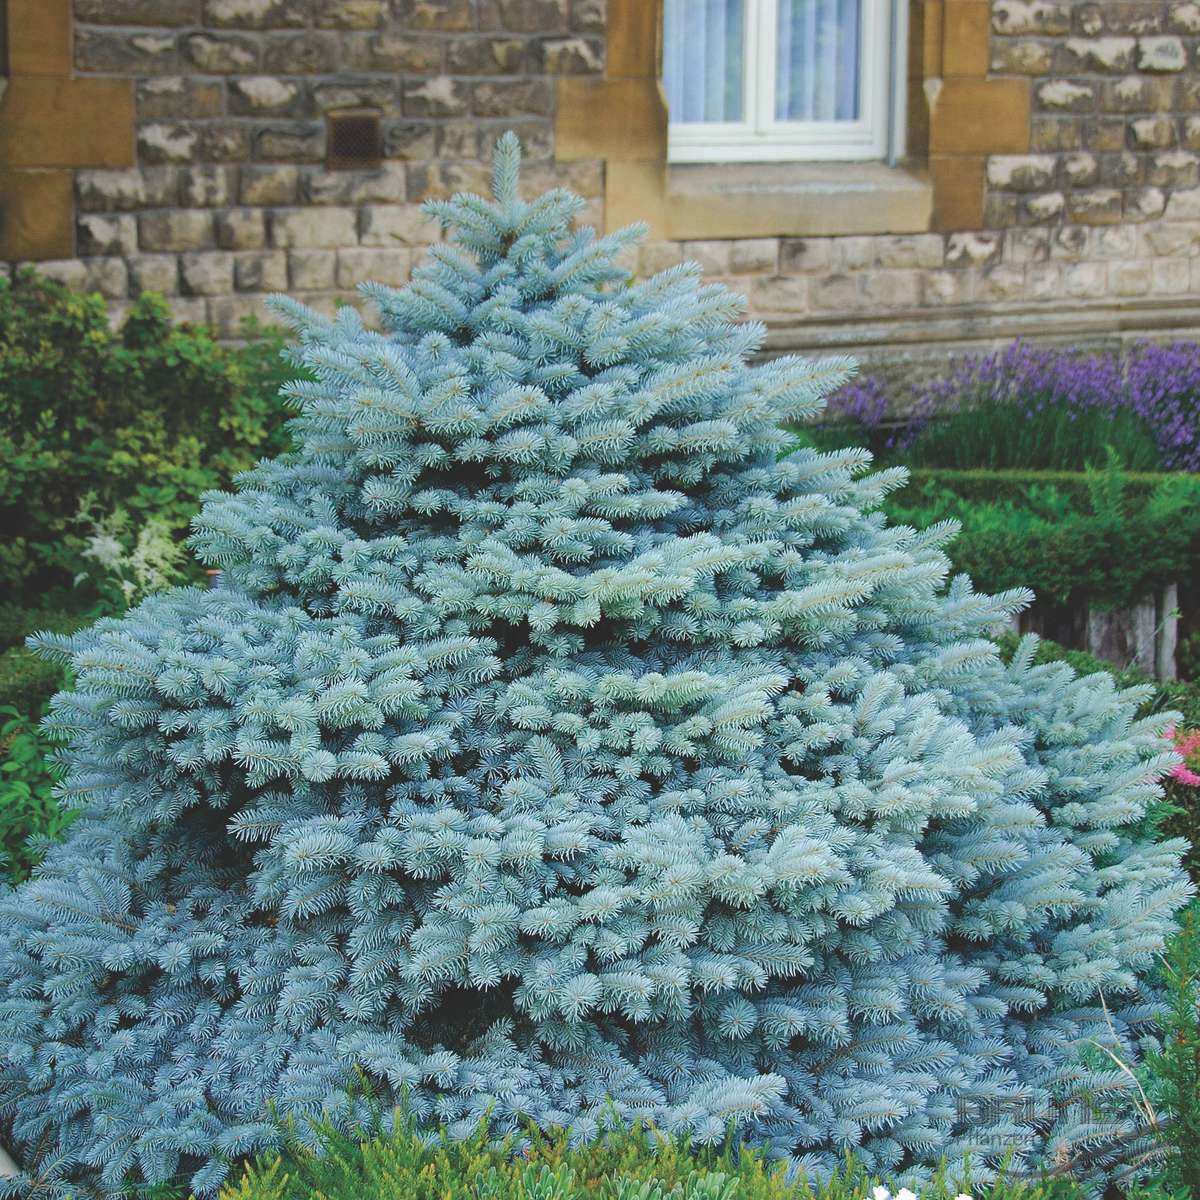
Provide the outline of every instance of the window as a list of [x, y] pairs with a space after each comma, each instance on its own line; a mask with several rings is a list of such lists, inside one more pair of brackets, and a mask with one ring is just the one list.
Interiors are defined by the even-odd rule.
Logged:
[[895, 0], [664, 0], [664, 79], [670, 116], [668, 157], [676, 162], [882, 159], [898, 144], [898, 64], [904, 60], [904, 23]]

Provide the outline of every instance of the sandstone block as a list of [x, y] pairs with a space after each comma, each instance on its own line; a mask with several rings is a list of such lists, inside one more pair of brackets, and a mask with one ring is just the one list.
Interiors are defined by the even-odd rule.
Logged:
[[975, 291], [976, 299], [985, 302], [1001, 302], [1017, 300], [1023, 297], [1025, 289], [1025, 272], [1023, 267], [1010, 264], [997, 264], [983, 270], [976, 282]]
[[276, 75], [329, 74], [336, 69], [338, 40], [335, 34], [320, 32], [308, 32], [301, 34], [268, 34], [264, 58], [264, 68], [267, 73]]
[[683, 262], [683, 244], [675, 241], [646, 241], [639, 247], [638, 273], [644, 276], [650, 276]]
[[546, 33], [567, 29], [569, 7], [568, 0], [480, 0], [480, 28], [503, 29], [526, 33]]
[[141, 249], [149, 251], [189, 251], [211, 248], [214, 240], [214, 227], [212, 213], [206, 210], [176, 209], [142, 214], [139, 218], [139, 242]]
[[1018, 194], [999, 192], [989, 192], [985, 198], [982, 226], [987, 229], [1000, 230], [1011, 228], [1020, 224], [1021, 206]]
[[137, 113], [141, 119], [182, 118], [196, 118], [219, 115], [222, 110], [222, 89], [219, 83], [183, 76], [163, 76], [139, 80], [137, 87]]
[[296, 203], [298, 199], [298, 188], [299, 172], [297, 167], [288, 165], [258, 165], [241, 168], [239, 200], [244, 205], [282, 206]]
[[216, 217], [216, 245], [223, 250], [254, 250], [264, 248], [267, 244], [265, 215], [261, 209], [241, 208], [218, 213]]
[[77, 292], [84, 293], [98, 292], [106, 298], [119, 299], [128, 296], [128, 273], [124, 260], [120, 258], [94, 258], [85, 260], [76, 259], [50, 260], [19, 264], [35, 268], [40, 275], [52, 279]]
[[1048, 261], [1050, 240], [1049, 231], [1043, 228], [1020, 228], [1010, 231], [1005, 240], [1005, 256], [1010, 262], [1030, 264]]
[[180, 263], [182, 286], [185, 294], [206, 296], [225, 295], [233, 290], [233, 258], [231, 254], [217, 252], [186, 253], [181, 256]]
[[1000, 235], [988, 233], [960, 232], [950, 234], [947, 239], [945, 261], [947, 266], [982, 266], [997, 262], [1003, 250]]
[[779, 240], [775, 238], [737, 239], [730, 244], [729, 269], [733, 274], [748, 274], [773, 273], [777, 271], [779, 258]]
[[406, 81], [404, 85], [403, 106], [406, 115], [422, 117], [438, 117], [464, 115], [469, 109], [470, 93], [468, 85], [462, 81], [444, 75], [418, 81]]
[[321, 162], [325, 153], [325, 130], [323, 125], [310, 123], [270, 126], [257, 130], [254, 140], [255, 157], [261, 160], [280, 162]]
[[358, 245], [356, 213], [354, 209], [330, 207], [274, 211], [271, 217], [271, 245], [282, 248], [329, 248], [354, 246]]
[[1137, 243], [1137, 231], [1131, 225], [1121, 224], [1093, 229], [1092, 252], [1093, 257], [1107, 259], [1132, 259], [1136, 257]]
[[1144, 157], [1125, 151], [1119, 154], [1104, 156], [1101, 160], [1101, 182], [1103, 186], [1118, 187], [1128, 187], [1143, 183], [1143, 169]]
[[288, 286], [287, 257], [283, 251], [241, 252], [234, 255], [234, 282], [237, 290], [256, 292], [285, 292]]
[[1084, 121], [1083, 126], [1083, 142], [1088, 149], [1097, 152], [1118, 152], [1124, 149], [1127, 132], [1125, 121], [1117, 118], [1103, 118]]
[[446, 121], [437, 128], [437, 157], [448, 159], [468, 159], [486, 156], [492, 134], [482, 132], [479, 121], [472, 119]]
[[178, 292], [178, 260], [174, 254], [139, 254], [128, 256], [127, 263], [130, 280], [131, 293], [136, 296], [149, 292], [171, 296]]
[[1200, 4], [1191, 2], [1176, 4], [1172, 4], [1168, 11], [1168, 27], [1174, 32], [1186, 34], [1200, 34]]
[[387, 162], [380, 169], [371, 171], [335, 171], [313, 170], [302, 177], [301, 196], [308, 204], [327, 205], [400, 204], [406, 199], [406, 175], [404, 163]]
[[832, 238], [807, 238], [805, 239], [784, 239], [781, 243], [781, 269], [784, 274], [800, 271], [815, 271], [828, 270], [832, 263]]
[[540, 46], [540, 59], [542, 70], [549, 75], [572, 75], [600, 73], [604, 68], [604, 43], [600, 38], [582, 37], [556, 38], [544, 40]]
[[812, 308], [816, 310], [849, 310], [859, 307], [863, 301], [859, 285], [862, 276], [839, 273], [810, 279], [808, 291]]
[[1132, 75], [1113, 81], [1104, 81], [1101, 88], [1100, 101], [1102, 109], [1109, 112], [1154, 112], [1171, 107], [1170, 80]]
[[1151, 277], [1151, 292], [1158, 294], [1179, 294], [1189, 290], [1190, 282], [1191, 264], [1186, 260], [1166, 260], [1158, 260], [1150, 265]]
[[1023, 202], [1022, 209], [1023, 213], [1030, 222], [1037, 223], [1056, 221], [1061, 215], [1064, 210], [1065, 202], [1064, 194], [1060, 191], [1054, 191], [1026, 197]]
[[1071, 187], [1090, 187], [1099, 183], [1099, 161], [1094, 155], [1085, 152], [1066, 155], [1061, 163], [1065, 184]]
[[106, 256], [132, 254], [137, 252], [137, 219], [131, 215], [104, 216], [96, 214], [81, 215], [77, 222], [77, 251], [82, 256]]
[[414, 204], [381, 208], [377, 205], [367, 205], [360, 213], [361, 244], [365, 246], [424, 246], [440, 239], [440, 232], [436, 221], [432, 221]]
[[222, 28], [262, 29], [302, 27], [306, 24], [306, 6], [290, 0], [205, 0], [204, 17], [206, 25]]
[[402, 110], [399, 81], [391, 79], [367, 78], [356, 79], [340, 75], [336, 80], [316, 84], [312, 90], [313, 103], [319, 112], [356, 108], [372, 108], [387, 116], [399, 116]]
[[607, 33], [607, 0], [571, 0], [569, 16], [570, 28], [578, 32], [602, 34]]
[[683, 244], [683, 260], [698, 262], [705, 274], [727, 274], [730, 269], [730, 242], [714, 240], [710, 241], [688, 241]]
[[1031, 123], [1030, 151], [1040, 153], [1077, 149], [1082, 143], [1080, 122], [1070, 118], [1057, 118], [1035, 117]]
[[158, 164], [179, 164], [192, 162], [196, 156], [200, 133], [196, 129], [180, 124], [152, 123], [138, 127], [138, 150], [141, 161]]
[[296, 250], [288, 254], [288, 265], [290, 285], [293, 289], [306, 290], [321, 290], [333, 287], [336, 273], [336, 253], [331, 250]]
[[760, 312], [772, 312], [795, 313], [808, 311], [809, 305], [809, 279], [804, 276], [769, 276], [755, 279], [752, 283], [749, 299], [754, 310]]
[[1042, 0], [995, 0], [992, 9], [992, 26], [995, 32], [1002, 35], [1029, 34], [1058, 35], [1069, 33], [1071, 26], [1071, 15], [1069, 3], [1049, 3]]
[[343, 61], [349, 69], [361, 71], [385, 71], [393, 73], [438, 74], [443, 70], [445, 52], [443, 42], [391, 32], [374, 34], [347, 34], [342, 41]]
[[1194, 152], [1183, 150], [1174, 150], [1156, 154], [1151, 158], [1146, 181], [1155, 187], [1190, 188], [1200, 184], [1200, 158]]
[[1096, 189], [1070, 194], [1067, 199], [1067, 209], [1068, 219], [1075, 223], [1091, 225], [1114, 224], [1122, 221], [1122, 193], [1114, 189]]
[[970, 298], [972, 274], [968, 272], [958, 271], [938, 270], [926, 273], [921, 277], [920, 294], [920, 303], [927, 307], [944, 307], [965, 304]]
[[490, 170], [485, 162], [437, 162], [426, 164], [409, 164], [409, 200], [416, 201], [447, 198], [460, 191], [471, 191], [484, 195], [489, 186]]
[[1180, 220], [1188, 221], [1200, 220], [1200, 188], [1174, 191], [1168, 200], [1165, 212], [1166, 218], [1171, 221]]
[[1196, 256], [1200, 251], [1200, 223], [1157, 222], [1147, 226], [1143, 231], [1143, 241], [1149, 254], [1156, 257], [1166, 257], [1183, 258]]
[[229, 168], [211, 165], [183, 168], [180, 173], [181, 202], [184, 206], [195, 208], [224, 206], [230, 202], [233, 193]]
[[1110, 289], [1118, 296], [1146, 295], [1150, 291], [1152, 280], [1152, 269], [1149, 263], [1139, 262], [1117, 262], [1110, 266], [1108, 276]]
[[200, 156], [202, 160], [220, 163], [238, 163], [247, 161], [250, 157], [252, 148], [251, 131], [246, 125], [218, 124], [207, 124], [201, 131]]
[[1190, 150], [1200, 150], [1200, 117], [1190, 116], [1183, 120], [1181, 140], [1183, 146]]
[[921, 272], [914, 270], [881, 270], [864, 273], [861, 289], [863, 301], [868, 305], [889, 309], [913, 307], [918, 303]]
[[246, 324], [253, 319], [261, 327], [270, 327], [279, 325], [279, 319], [261, 296], [243, 295], [231, 295], [212, 299], [208, 304], [209, 319], [221, 339], [232, 339], [244, 336]]
[[1176, 130], [1174, 120], [1165, 114], [1158, 114], [1132, 120], [1129, 127], [1131, 144], [1137, 149], [1161, 149], [1173, 146], [1176, 141]]
[[1064, 68], [1070, 71], [1092, 71], [1109, 73], [1130, 71], [1134, 65], [1137, 46], [1137, 38], [1114, 36], [1094, 38], [1068, 38], [1064, 45]]
[[1162, 190], [1156, 187], [1146, 187], [1129, 194], [1126, 199], [1125, 208], [1126, 220], [1147, 221], [1156, 219], [1164, 213], [1166, 199]]
[[87, 269], [81, 259], [63, 259], [61, 260], [44, 260], [36, 263], [22, 264], [37, 269], [39, 274], [77, 292], [88, 291], [85, 284]]
[[377, 29], [385, 20], [387, 13], [386, 0], [317, 0], [316, 23], [319, 28], [353, 30], [366, 30]]
[[81, 170], [76, 173], [76, 191], [80, 211], [132, 211], [143, 208], [163, 207], [175, 204], [178, 198], [177, 173], [174, 169], [157, 168], [132, 170]]
[[1026, 272], [1026, 291], [1029, 298], [1036, 300], [1054, 299], [1061, 295], [1062, 289], [1061, 269], [1056, 265], [1048, 263], [1033, 263], [1028, 266]]
[[874, 259], [875, 250], [874, 239], [866, 236], [850, 236], [833, 239], [831, 248], [832, 258], [831, 267], [834, 274], [862, 271], [869, 267]]
[[260, 59], [258, 41], [243, 35], [220, 33], [204, 33], [192, 35], [184, 40], [184, 52], [193, 65], [208, 74], [227, 74], [254, 71], [258, 68]]
[[990, 157], [987, 164], [987, 181], [993, 187], [1011, 191], [1029, 192], [1044, 190], [1053, 185], [1057, 164], [1056, 158], [1051, 155], [999, 155]]
[[995, 73], [1037, 76], [1051, 73], [1054, 60], [1054, 43], [1032, 39], [996, 40], [992, 45], [990, 55], [990, 69]]
[[1086, 257], [1090, 242], [1088, 229], [1078, 226], [1061, 226], [1053, 231], [1050, 246], [1051, 259], [1079, 260]]
[[178, 59], [175, 34], [131, 33], [81, 27], [75, 30], [74, 44], [75, 64], [80, 71], [131, 76], [164, 74], [178, 70]]
[[1078, 263], [1066, 267], [1063, 274], [1064, 291], [1069, 295], [1089, 298], [1104, 294], [1107, 290], [1107, 265], [1102, 263]]
[[1187, 55], [1182, 40], [1176, 36], [1156, 36], [1138, 38], [1137, 65], [1140, 71], [1173, 73], [1184, 70], [1187, 65]]
[[407, 249], [360, 248], [356, 249], [341, 249], [337, 251], [336, 283], [339, 288], [352, 289], [362, 282], [371, 281], [398, 287], [408, 282], [411, 269], [411, 252]]

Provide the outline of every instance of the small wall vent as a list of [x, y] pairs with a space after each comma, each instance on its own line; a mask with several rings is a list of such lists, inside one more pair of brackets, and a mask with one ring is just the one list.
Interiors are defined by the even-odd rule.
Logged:
[[327, 167], [332, 170], [346, 170], [379, 168], [383, 157], [383, 143], [379, 112], [356, 110], [331, 113], [327, 115]]

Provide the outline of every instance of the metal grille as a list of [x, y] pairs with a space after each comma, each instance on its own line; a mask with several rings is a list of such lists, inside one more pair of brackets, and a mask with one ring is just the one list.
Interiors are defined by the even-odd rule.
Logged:
[[358, 169], [379, 167], [383, 156], [382, 136], [379, 113], [358, 111], [328, 114], [327, 165], [330, 169]]
[[0, 76], [7, 77], [9, 73], [8, 42], [8, 21], [7, 0], [0, 0]]

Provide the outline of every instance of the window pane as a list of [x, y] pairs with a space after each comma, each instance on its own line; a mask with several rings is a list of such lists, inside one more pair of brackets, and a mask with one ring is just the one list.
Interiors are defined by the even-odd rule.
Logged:
[[776, 119], [782, 121], [846, 121], [859, 119], [860, 39], [860, 0], [779, 0]]
[[735, 122], [743, 120], [744, 64], [744, 0], [666, 0], [664, 16], [664, 81], [672, 122]]

